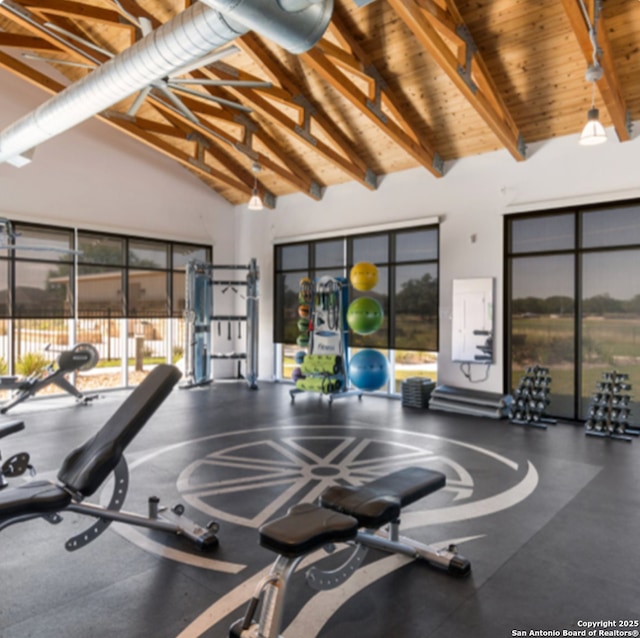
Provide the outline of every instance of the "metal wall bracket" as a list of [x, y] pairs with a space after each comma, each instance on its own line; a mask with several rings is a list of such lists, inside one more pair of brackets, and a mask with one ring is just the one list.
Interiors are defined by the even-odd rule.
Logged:
[[379, 185], [379, 176], [373, 172], [373, 170], [367, 167], [365, 175], [365, 182], [370, 185], [377, 189]]
[[630, 111], [626, 109], [625, 116], [625, 127], [629, 135], [631, 135], [633, 130], [633, 122]]
[[315, 181], [311, 180], [309, 191], [310, 195], [319, 200], [323, 197], [326, 188], [322, 186]]
[[445, 174], [444, 173], [444, 161], [442, 157], [436, 152], [434, 155], [432, 165], [435, 170], [441, 175]]
[[520, 133], [517, 140], [517, 146], [518, 152], [523, 156], [521, 157], [526, 157], [527, 149], [527, 147], [523, 137]]
[[276, 200], [277, 200], [276, 196], [272, 193], [266, 190], [263, 194], [262, 198], [265, 205], [269, 208], [274, 209], [276, 206]]

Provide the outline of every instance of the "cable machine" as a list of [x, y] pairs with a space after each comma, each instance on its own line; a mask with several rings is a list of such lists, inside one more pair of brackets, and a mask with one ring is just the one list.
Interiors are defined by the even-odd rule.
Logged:
[[[189, 262], [186, 269], [185, 290], [185, 374], [186, 380], [182, 387], [186, 388], [208, 384], [214, 380], [212, 363], [213, 359], [238, 360], [238, 375], [240, 379], [240, 364], [243, 359], [246, 363], [246, 371], [245, 378], [250, 389], [257, 389], [258, 365], [258, 288], [259, 272], [255, 258], [247, 265], [215, 265], [195, 260]], [[246, 299], [246, 315], [214, 315], [214, 286], [224, 287], [221, 292], [225, 293], [230, 290]], [[217, 336], [222, 337], [221, 322], [227, 322], [227, 339], [231, 340], [232, 325], [238, 325], [238, 337], [241, 338], [243, 324], [246, 352], [215, 352], [213, 325], [217, 321]], [[246, 280], [217, 280], [214, 276], [215, 270], [247, 270]], [[246, 295], [238, 292], [246, 286]]]

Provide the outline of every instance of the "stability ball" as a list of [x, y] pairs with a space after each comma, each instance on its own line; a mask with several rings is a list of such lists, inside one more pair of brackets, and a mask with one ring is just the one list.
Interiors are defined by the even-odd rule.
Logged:
[[361, 291], [367, 291], [373, 289], [376, 285], [378, 281], [378, 270], [376, 266], [369, 262], [359, 262], [352, 267], [350, 273], [350, 282], [355, 289]]
[[308, 332], [309, 328], [310, 320], [307, 318], [302, 318], [298, 320], [297, 325], [299, 332]]
[[388, 365], [386, 357], [377, 350], [366, 349], [358, 352], [351, 359], [349, 365], [349, 377], [353, 385], [358, 388], [365, 391], [374, 391], [384, 386], [388, 380]]
[[373, 333], [381, 327], [383, 321], [384, 315], [382, 307], [378, 301], [369, 297], [359, 297], [350, 304], [347, 311], [347, 322], [350, 328], [356, 333], [362, 335], [368, 335]]
[[307, 333], [303, 333], [298, 336], [296, 340], [296, 344], [300, 347], [307, 347], [309, 344], [309, 334]]
[[304, 359], [306, 355], [306, 351], [300, 350], [295, 353], [295, 363], [299, 365], [301, 365], [304, 361]]
[[294, 382], [298, 381], [300, 379], [305, 378], [300, 367], [297, 367], [293, 369], [291, 377]]

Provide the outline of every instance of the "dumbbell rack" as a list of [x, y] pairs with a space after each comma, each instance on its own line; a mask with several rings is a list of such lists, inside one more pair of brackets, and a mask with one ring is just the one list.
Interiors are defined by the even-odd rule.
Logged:
[[609, 438], [631, 442], [633, 436], [640, 436], [640, 430], [629, 427], [630, 407], [631, 398], [629, 393], [632, 388], [628, 381], [628, 375], [614, 371], [603, 373], [601, 381], [597, 383], [597, 388], [591, 400], [588, 410], [588, 418], [585, 424], [585, 431], [586, 435], [604, 438]]
[[514, 391], [509, 416], [512, 424], [536, 427], [546, 429], [548, 425], [556, 425], [556, 420], [544, 416], [545, 411], [550, 402], [549, 398], [551, 379], [549, 375], [549, 369], [536, 365], [527, 368], [517, 387]]

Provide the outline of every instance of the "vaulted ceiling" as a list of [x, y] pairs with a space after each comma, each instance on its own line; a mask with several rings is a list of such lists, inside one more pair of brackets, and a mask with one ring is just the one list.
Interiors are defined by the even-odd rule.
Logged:
[[[237, 39], [215, 61], [185, 73], [171, 91], [181, 101], [178, 105], [159, 90], [135, 94], [98, 115], [101, 120], [183, 165], [233, 205], [248, 201], [257, 176], [260, 191], [267, 204], [274, 207], [277, 196], [300, 192], [319, 200], [327, 187], [354, 180], [365, 189], [376, 190], [385, 174], [416, 167], [424, 168], [425, 180], [447, 179], [447, 161], [505, 148], [515, 161], [527, 161], [527, 144], [581, 131], [592, 99], [592, 85], [584, 79], [593, 55], [586, 13], [593, 25], [593, 0], [377, 0], [360, 7], [352, 0], [336, 0], [331, 23], [318, 45], [299, 55], [290, 54], [252, 31]], [[147, 18], [154, 29], [186, 9], [182, 0], [0, 0], [0, 66], [54, 95], [141, 38], [139, 18]], [[615, 128], [614, 145], [630, 139], [630, 121], [640, 120], [640, 0], [603, 0], [596, 26], [603, 76], [597, 83], [596, 102], [603, 124]], [[257, 174], [252, 169], [256, 161], [262, 169]]]

